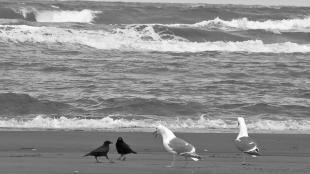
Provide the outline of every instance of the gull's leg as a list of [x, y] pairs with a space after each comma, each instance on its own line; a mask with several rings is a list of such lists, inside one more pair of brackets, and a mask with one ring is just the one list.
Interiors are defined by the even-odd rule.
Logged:
[[175, 159], [175, 154], [173, 154], [173, 160], [172, 160], [170, 165], [166, 166], [167, 167], [174, 167]]
[[126, 157], [125, 154], [122, 160], [125, 161], [126, 159]]
[[186, 168], [188, 164], [188, 157], [185, 157], [185, 163], [183, 167]]
[[247, 165], [246, 161], [246, 157], [244, 153], [242, 153], [242, 165]]

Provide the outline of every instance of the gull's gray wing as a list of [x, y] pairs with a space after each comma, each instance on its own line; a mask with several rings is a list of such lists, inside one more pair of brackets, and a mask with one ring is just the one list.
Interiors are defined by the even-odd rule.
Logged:
[[178, 154], [186, 153], [191, 152], [194, 150], [194, 146], [187, 142], [182, 139], [175, 137], [177, 138], [173, 138], [168, 144], [170, 148]]
[[241, 137], [240, 139], [236, 139], [235, 142], [235, 144], [237, 148], [238, 149], [242, 152], [252, 155], [261, 155], [257, 152], [259, 152], [259, 150], [257, 146], [257, 144], [252, 138], [248, 137]]

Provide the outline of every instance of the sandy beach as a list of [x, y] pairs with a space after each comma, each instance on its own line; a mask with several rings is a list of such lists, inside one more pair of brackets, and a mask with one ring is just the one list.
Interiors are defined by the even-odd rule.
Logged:
[[[2, 131], [0, 134], [1, 139], [0, 146], [0, 163], [1, 173], [10, 174], [45, 174], [49, 173], [54, 174], [85, 173], [133, 173], [137, 174], [150, 173], [215, 173], [219, 174], [224, 173], [250, 173], [254, 174], [259, 173], [277, 173], [281, 174], [290, 173], [309, 173], [310, 169], [310, 135], [306, 134], [253, 134], [252, 137], [256, 139], [261, 146], [263, 156], [255, 158], [247, 158], [251, 165], [246, 166], [242, 166], [240, 153], [236, 150], [232, 141], [237, 134], [223, 133], [177, 133], [178, 136], [187, 140], [196, 146], [197, 152], [203, 156], [203, 161], [195, 162], [190, 162], [186, 168], [183, 167], [185, 162], [182, 157], [178, 157], [175, 168], [166, 168], [165, 165], [169, 164], [172, 156], [164, 151], [160, 138], [154, 138], [151, 133], [129, 132], [91, 132], [69, 131]], [[116, 163], [110, 163], [103, 158], [103, 163], [95, 163], [95, 159], [91, 157], [81, 157], [87, 152], [99, 146], [105, 140], [110, 140], [115, 143], [117, 136], [122, 136], [124, 139], [139, 154], [129, 154], [126, 161], [116, 161], [117, 155], [114, 144], [112, 144], [109, 155]]]

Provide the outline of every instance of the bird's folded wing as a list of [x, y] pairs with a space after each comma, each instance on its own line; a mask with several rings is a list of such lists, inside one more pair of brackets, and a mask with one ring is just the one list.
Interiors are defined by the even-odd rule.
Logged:
[[125, 143], [121, 143], [120, 146], [120, 148], [126, 149], [130, 149], [130, 146], [124, 142]]
[[92, 151], [91, 153], [104, 152], [108, 151], [108, 148], [103, 146], [104, 147], [100, 147]]
[[170, 148], [178, 154], [190, 153], [195, 151], [194, 147], [189, 143], [181, 139], [176, 137], [177, 138], [173, 138], [168, 144]]
[[238, 140], [235, 140], [236, 147], [241, 151], [244, 152], [249, 152], [255, 150], [256, 148], [258, 152], [257, 144], [252, 138], [248, 137], [242, 137]]

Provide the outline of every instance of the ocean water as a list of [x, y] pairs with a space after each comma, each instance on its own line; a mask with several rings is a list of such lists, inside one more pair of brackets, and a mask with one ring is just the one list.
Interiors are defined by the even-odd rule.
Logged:
[[131, 130], [148, 131], [158, 124], [164, 124], [178, 131], [199, 132], [235, 132], [237, 128], [236, 117], [244, 116], [251, 132], [291, 132], [310, 133], [310, 7], [277, 7], [230, 5], [133, 3], [66, 1], [0, 1], [0, 130], [16, 129], [21, 130], [35, 129], [44, 130], [106, 130], [110, 131]]

